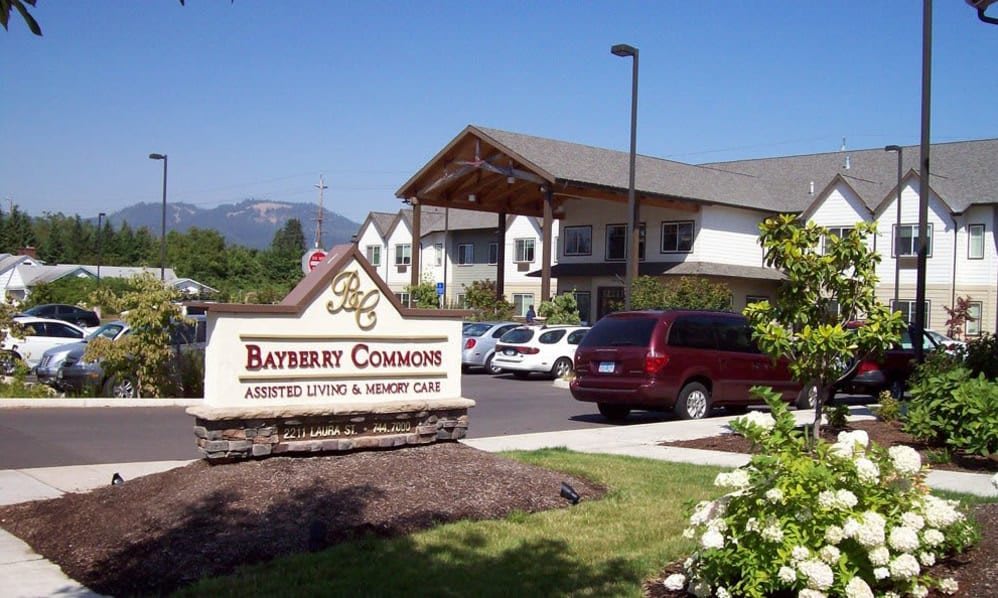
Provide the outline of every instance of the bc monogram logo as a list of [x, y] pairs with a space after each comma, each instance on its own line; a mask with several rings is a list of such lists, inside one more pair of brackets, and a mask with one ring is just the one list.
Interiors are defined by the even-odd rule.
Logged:
[[357, 325], [363, 330], [369, 330], [374, 327], [377, 321], [377, 316], [374, 310], [380, 300], [381, 295], [376, 289], [365, 293], [360, 290], [360, 279], [356, 271], [343, 271], [334, 278], [331, 284], [331, 288], [334, 299], [327, 302], [327, 310], [331, 313], [338, 313], [339, 311], [354, 312]]

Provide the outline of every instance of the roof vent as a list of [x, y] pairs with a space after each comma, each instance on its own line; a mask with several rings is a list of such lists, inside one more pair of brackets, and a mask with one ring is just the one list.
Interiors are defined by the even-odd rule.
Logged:
[[815, 189], [814, 187], [815, 185], [814, 181], [812, 180], [809, 185], [809, 195], [814, 195]]
[[851, 165], [850, 159], [850, 155], [845, 155], [844, 169], [849, 170]]

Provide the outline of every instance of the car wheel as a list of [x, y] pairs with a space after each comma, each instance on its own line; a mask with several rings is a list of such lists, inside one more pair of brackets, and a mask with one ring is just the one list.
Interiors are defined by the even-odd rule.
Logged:
[[905, 384], [904, 380], [898, 379], [892, 382], [889, 389], [891, 395], [894, 399], [899, 401], [904, 399], [905, 388]]
[[512, 372], [515, 377], [519, 379], [527, 379], [529, 376], [530, 372], [526, 371], [514, 371]]
[[[809, 383], [799, 392], [795, 407], [802, 410], [807, 409], [814, 409], [817, 402], [818, 392], [818, 386], [814, 383]], [[828, 398], [831, 399], [832, 395]]]
[[106, 381], [103, 388], [103, 396], [114, 398], [137, 398], [137, 390], [135, 382], [129, 378], [121, 378], [114, 376]]
[[554, 378], [563, 378], [569, 374], [572, 370], [572, 362], [567, 358], [563, 357], [558, 359], [552, 367], [551, 374]]
[[598, 403], [597, 406], [600, 413], [602, 415], [607, 419], [613, 421], [617, 421], [625, 419], [629, 415], [631, 408], [625, 405], [621, 405], [604, 403]]
[[709, 413], [710, 407], [710, 394], [706, 387], [702, 384], [697, 382], [692, 382], [683, 387], [676, 402], [674, 409], [676, 415], [682, 419], [702, 419]]
[[484, 367], [486, 372], [492, 375], [496, 375], [501, 373], [502, 369], [493, 363], [494, 354], [490, 354], [486, 360]]
[[19, 355], [12, 351], [2, 351], [0, 354], [0, 373], [9, 376], [15, 373], [19, 364], [23, 362]]

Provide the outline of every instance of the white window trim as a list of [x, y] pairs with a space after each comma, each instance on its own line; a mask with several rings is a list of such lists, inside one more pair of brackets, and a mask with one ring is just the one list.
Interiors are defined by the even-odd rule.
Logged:
[[968, 320], [965, 324], [964, 335], [967, 337], [979, 337], [982, 333], [982, 329], [981, 322], [983, 318], [983, 301], [970, 301], [968, 304], [968, 314], [969, 316], [971, 306], [977, 306], [977, 313], [974, 321]]
[[[382, 245], [367, 245], [365, 248], [365, 256], [368, 260], [371, 265], [378, 268], [381, 264], [381, 253]], [[371, 258], [371, 252], [372, 254], [375, 249], [377, 253], [377, 261], [372, 261]]]
[[[457, 265], [462, 266], [469, 266], [474, 265], [474, 243], [460, 243], [458, 246], [458, 256]], [[465, 248], [470, 248], [470, 259], [465, 261]]]
[[[536, 243], [534, 238], [519, 238], [514, 240], [514, 263], [534, 263], [536, 256]], [[527, 255], [520, 255], [525, 254], [529, 243], [530, 251], [530, 259], [525, 259]], [[521, 252], [521, 248], [524, 250]]]
[[[412, 252], [411, 244], [405, 243], [399, 243], [395, 245], [395, 266], [406, 266], [411, 265], [411, 250]], [[407, 255], [403, 248], [408, 248], [408, 255]]]
[[[984, 224], [978, 223], [968, 224], [968, 246], [967, 255], [969, 260], [980, 260], [984, 259], [985, 249], [985, 234], [986, 228]], [[974, 241], [974, 230], [979, 231], [980, 249], [980, 255], [973, 255]]]
[[[931, 259], [933, 252], [934, 239], [933, 228], [933, 223], [927, 223], [928, 250], [926, 257]], [[897, 258], [898, 225], [892, 224], [892, 257]], [[912, 240], [917, 240], [918, 230], [918, 224], [902, 223], [901, 228], [913, 228]], [[910, 253], [902, 253], [901, 257], [917, 257], [917, 247], [913, 246]]]
[[[667, 254], [679, 254], [692, 253], [696, 235], [696, 226], [694, 220], [679, 220], [675, 221], [662, 221], [660, 229], [661, 234], [660, 245], [660, 253]], [[678, 244], [679, 240], [679, 227], [688, 224], [692, 229], [690, 249], [680, 249]], [[665, 235], [665, 230], [666, 226], [676, 226], [676, 236], [677, 242], [676, 249], [667, 249], [664, 247]]]

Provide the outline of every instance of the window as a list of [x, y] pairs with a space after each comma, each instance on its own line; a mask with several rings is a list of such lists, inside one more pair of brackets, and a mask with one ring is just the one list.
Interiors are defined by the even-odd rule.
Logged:
[[372, 266], [376, 267], [380, 266], [381, 252], [381, 245], [368, 245], [366, 248], [366, 257], [368, 261]]
[[474, 263], [474, 244], [458, 244], [458, 265], [469, 265]]
[[521, 263], [534, 261], [534, 249], [535, 243], [534, 239], [515, 239], [515, 262]]
[[456, 307], [462, 309], [467, 307], [466, 294], [462, 293], [461, 294], [457, 294], [456, 299]]
[[[824, 236], [822, 240], [822, 254], [827, 253], [828, 243], [828, 238], [833, 236], [841, 239], [849, 235], [854, 229], [854, 227], [835, 226], [831, 227], [827, 227], [827, 235]], [[916, 234], [917, 232], [917, 226], [916, 228]]]
[[982, 308], [982, 302], [969, 302], [967, 312], [969, 317], [965, 325], [965, 336], [981, 336], [981, 330]]
[[521, 316], [525, 316], [527, 311], [533, 304], [533, 294], [513, 294], [514, 314]]
[[[916, 308], [914, 300], [903, 300], [895, 301], [891, 300], [891, 307], [892, 311], [900, 311], [902, 315], [902, 319], [906, 322], [914, 322]], [[930, 301], [925, 301], [925, 327], [930, 328], [929, 318], [930, 310]]]
[[403, 306], [408, 307], [410, 300], [410, 294], [406, 292], [395, 293], [395, 296]]
[[[626, 260], [627, 253], [626, 224], [616, 224], [614, 225], [608, 225], [606, 229], [606, 255], [605, 259], [609, 261], [621, 261]], [[644, 259], [645, 253], [645, 227], [643, 223], [639, 227], [639, 250], [638, 248], [639, 259]]]
[[662, 222], [662, 241], [661, 250], [663, 253], [692, 252], [694, 233], [694, 221], [681, 221], [679, 222]]
[[560, 341], [565, 335], [567, 331], [566, 329], [555, 329], [543, 333], [538, 338], [538, 342], [542, 344], [554, 344]]
[[585, 291], [574, 291], [574, 294], [578, 309], [579, 316], [582, 323], [589, 323], [591, 316], [591, 292]]
[[562, 235], [564, 239], [564, 255], [569, 256], [589, 256], [592, 252], [592, 226], [576, 226], [574, 227], [566, 227], [563, 231]]
[[985, 224], [970, 224], [968, 227], [969, 245], [968, 250], [968, 259], [983, 259], [984, 255], [984, 242]]
[[[918, 247], [918, 224], [902, 224], [899, 228], [896, 224], [894, 227], [894, 257], [901, 256], [916, 256]], [[932, 257], [932, 248], [933, 224], [927, 223], [927, 257]]]
[[434, 266], [438, 267], [442, 266], [443, 258], [443, 243], [435, 243], [433, 247], [434, 251]]
[[489, 265], [494, 265], [498, 263], [498, 243], [489, 243]]
[[411, 244], [397, 244], [395, 247], [395, 264], [399, 266], [411, 264]]

